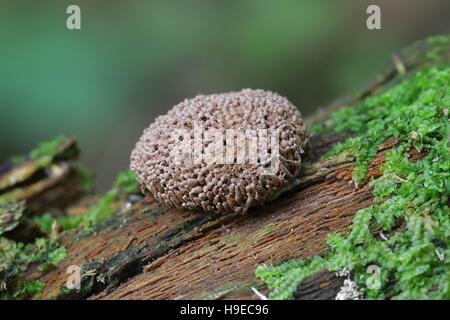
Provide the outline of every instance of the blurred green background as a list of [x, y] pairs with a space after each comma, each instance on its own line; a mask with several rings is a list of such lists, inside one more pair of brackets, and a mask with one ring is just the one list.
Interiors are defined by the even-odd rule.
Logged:
[[[386, 64], [391, 54], [415, 40], [437, 33], [447, 33], [450, 29], [450, 0], [389, 0], [381, 1], [347, 0], [343, 1], [315, 0], [266, 1], [260, 0], [192, 1], [10, 1], [0, 0], [0, 159], [26, 152], [39, 141], [49, 139], [62, 133], [76, 136], [83, 151], [83, 161], [96, 172], [98, 189], [106, 190], [118, 171], [128, 166], [130, 152], [143, 129], [158, 115], [163, 113], [182, 99], [201, 93], [223, 92], [248, 87], [274, 90], [288, 97], [305, 114], [339, 96], [362, 87], [369, 79]], [[379, 4], [382, 11], [382, 30], [372, 32], [366, 28], [366, 9], [369, 4]], [[66, 7], [77, 3], [81, 8], [82, 30], [71, 31], [66, 29]]]

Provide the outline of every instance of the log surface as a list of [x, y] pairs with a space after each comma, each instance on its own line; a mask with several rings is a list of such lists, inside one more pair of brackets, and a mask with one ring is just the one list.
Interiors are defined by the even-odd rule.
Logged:
[[[337, 137], [318, 136], [312, 142], [315, 150], [320, 150], [319, 154], [311, 154], [304, 167], [299, 184], [283, 194], [278, 198], [262, 207], [254, 208], [246, 215], [227, 215], [198, 213], [161, 207], [149, 197], [135, 205], [127, 212], [113, 218], [100, 225], [95, 235], [85, 237], [71, 233], [66, 234], [62, 240], [70, 255], [58, 265], [57, 269], [41, 277], [45, 283], [44, 298], [65, 297], [59, 288], [65, 285], [68, 277], [66, 271], [69, 266], [74, 265], [82, 267], [84, 290], [71, 294], [70, 298], [110, 299], [180, 299], [257, 298], [250, 289], [254, 287], [265, 293], [262, 284], [255, 278], [254, 270], [263, 263], [277, 264], [292, 258], [304, 258], [323, 253], [325, 248], [324, 240], [327, 234], [346, 230], [358, 210], [371, 204], [371, 192], [368, 185], [357, 190], [351, 180], [353, 165], [351, 156], [344, 154], [331, 160], [318, 160], [321, 154], [332, 145]], [[325, 273], [304, 283], [304, 290], [299, 288], [298, 298], [332, 298], [339, 287], [334, 276]], [[392, 141], [382, 147], [369, 170], [369, 176], [377, 176], [385, 154], [396, 142]]]
[[[279, 197], [261, 207], [252, 209], [245, 215], [227, 215], [199, 213], [161, 207], [152, 199], [147, 197], [99, 225], [93, 235], [83, 235], [74, 231], [64, 234], [62, 241], [68, 252], [68, 257], [61, 262], [55, 270], [43, 275], [36, 271], [29, 275], [33, 278], [40, 278], [45, 284], [43, 298], [134, 299], [257, 299], [252, 287], [267, 295], [264, 285], [255, 278], [255, 269], [262, 264], [277, 264], [293, 258], [305, 258], [324, 253], [326, 234], [347, 231], [356, 212], [372, 203], [371, 191], [368, 183], [358, 189], [352, 182], [353, 159], [349, 154], [343, 154], [333, 159], [324, 159], [320, 157], [337, 142], [343, 140], [346, 135], [328, 135], [313, 136], [311, 151], [306, 158], [298, 183]], [[412, 71], [418, 68], [449, 61], [449, 46], [439, 52], [443, 61], [428, 58], [430, 44], [423, 40], [397, 54], [393, 63], [363, 90], [359, 93], [322, 109], [314, 115], [313, 120], [321, 122], [333, 110], [343, 104], [352, 105], [406, 76], [400, 70]], [[295, 297], [299, 299], [333, 299], [341, 286], [342, 280], [325, 271], [305, 281], [298, 287]], [[82, 271], [82, 281], [81, 290], [68, 293], [61, 289], [68, 279], [67, 268], [72, 265], [80, 266]], [[377, 156], [369, 168], [368, 179], [379, 176], [386, 152], [396, 145], [393, 139], [380, 147]]]

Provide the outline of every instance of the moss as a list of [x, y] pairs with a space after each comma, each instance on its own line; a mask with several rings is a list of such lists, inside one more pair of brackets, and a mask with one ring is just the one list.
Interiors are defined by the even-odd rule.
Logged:
[[275, 224], [271, 223], [273, 224], [269, 224], [258, 230], [255, 230], [255, 232], [245, 237], [241, 244], [253, 246], [262, 240], [266, 240], [269, 237], [275, 234], [279, 229], [283, 227], [283, 223]]
[[3, 237], [0, 240], [0, 299], [16, 299], [37, 298], [45, 285], [39, 280], [28, 279], [23, 272], [35, 265], [40, 272], [47, 272], [55, 267], [67, 254], [65, 248], [61, 245], [56, 237], [47, 238], [38, 238], [33, 243], [27, 244], [8, 240]]
[[94, 189], [94, 177], [92, 171], [84, 165], [80, 163], [77, 163], [76, 170], [78, 178], [78, 180], [83, 189], [87, 192], [92, 192]]
[[239, 235], [234, 234], [230, 234], [222, 238], [222, 242], [227, 245], [232, 246], [241, 245], [245, 246], [246, 245], [248, 240], [246, 237]]
[[66, 138], [63, 136], [59, 136], [50, 141], [40, 143], [37, 147], [30, 152], [30, 158], [34, 160], [43, 157], [54, 157], [58, 152], [60, 148], [61, 143], [63, 143]]
[[131, 170], [126, 170], [120, 173], [119, 173], [113, 185], [113, 190], [115, 190], [114, 192], [118, 193], [122, 192], [126, 194], [136, 193], [138, 189], [138, 183], [134, 174]]
[[281, 224], [268, 224], [262, 228], [244, 236], [242, 235], [232, 233], [227, 235], [222, 238], [222, 243], [228, 246], [238, 246], [242, 250], [246, 250], [251, 247], [257, 245], [260, 241], [265, 240], [269, 237], [277, 233], [283, 225]]
[[440, 62], [444, 60], [444, 54], [448, 49], [448, 48], [450, 41], [450, 35], [437, 35], [427, 39], [426, 42], [429, 47], [429, 49], [426, 53], [426, 57], [431, 61]]
[[[53, 217], [49, 213], [38, 217], [21, 219], [26, 208], [24, 202], [12, 202], [5, 194], [0, 199], [1, 203], [0, 209], [0, 299], [19, 299], [38, 298], [44, 286], [43, 282], [37, 279], [29, 279], [25, 273], [32, 268], [44, 274], [55, 267], [58, 263], [67, 256], [66, 248], [59, 243], [59, 236], [52, 232]], [[20, 165], [26, 160], [34, 161], [36, 165], [32, 168], [33, 172], [49, 166], [57, 158], [71, 158], [78, 152], [71, 139], [61, 136], [47, 142], [41, 143], [26, 156], [14, 157], [9, 161], [13, 164]], [[3, 232], [11, 230], [17, 226], [19, 221], [30, 220], [38, 225], [43, 233], [47, 234], [48, 238], [38, 238], [29, 243], [18, 242], [10, 240], [3, 236]], [[89, 180], [88, 172], [80, 167], [78, 171], [87, 189]], [[19, 187], [16, 191], [21, 192]]]
[[[327, 238], [328, 251], [323, 257], [314, 257], [308, 260], [290, 261], [276, 267], [262, 266], [256, 270], [256, 275], [272, 289], [271, 298], [282, 299], [290, 298], [300, 282], [307, 277], [321, 270], [337, 271], [347, 268], [368, 299], [450, 299], [450, 223], [449, 206], [450, 184], [450, 148], [449, 144], [450, 130], [449, 114], [450, 106], [450, 66], [446, 65], [418, 72], [380, 95], [368, 98], [355, 108], [345, 108], [332, 115], [335, 131], [351, 131], [355, 136], [334, 147], [327, 157], [335, 156], [345, 151], [352, 153], [355, 159], [353, 178], [358, 185], [365, 183], [367, 167], [374, 158], [378, 146], [391, 137], [398, 139], [398, 146], [387, 154], [380, 178], [370, 181], [375, 204], [356, 212], [349, 235], [330, 234]], [[366, 270], [371, 264], [380, 267], [379, 287], [369, 285], [373, 275]], [[409, 158], [412, 152], [422, 153], [421, 159], [416, 161]], [[374, 236], [374, 230], [383, 230], [381, 236]]]
[[46, 234], [50, 234], [52, 230], [53, 222], [54, 224], [55, 219], [51, 213], [44, 213], [44, 214], [30, 218], [31, 222], [37, 225], [41, 233]]
[[64, 182], [70, 183], [74, 183], [78, 186], [74, 192], [78, 195], [87, 192], [92, 192], [93, 188], [93, 175], [86, 167], [74, 160], [78, 156], [79, 152], [74, 139], [69, 137], [60, 136], [50, 141], [41, 143], [26, 155], [13, 157], [3, 164], [2, 176], [0, 178], [0, 204], [13, 203], [28, 197], [29, 190], [41, 189], [43, 185], [48, 185], [44, 182], [53, 180], [58, 183], [58, 188], [61, 181], [52, 179], [58, 176], [61, 172], [68, 173]]
[[[119, 211], [118, 204], [130, 194], [138, 192], [138, 185], [133, 173], [128, 169], [118, 175], [111, 190], [105, 194], [91, 210], [85, 215], [73, 217], [67, 217], [55, 218], [50, 212], [27, 219], [31, 222], [37, 224], [43, 234], [47, 234], [47, 238], [39, 238], [28, 244], [12, 241], [0, 236], [0, 299], [20, 299], [37, 298], [45, 285], [40, 281], [27, 278], [25, 272], [31, 268], [35, 268], [39, 271], [44, 273], [54, 268], [67, 254], [65, 248], [58, 242], [58, 234], [54, 233], [53, 226], [55, 222], [65, 229], [70, 229], [82, 226], [82, 232], [91, 232], [97, 224]], [[69, 140], [63, 137], [59, 137], [49, 142], [41, 143], [38, 147], [31, 151], [28, 157], [16, 158], [18, 162], [28, 159], [36, 161], [41, 168], [50, 164], [57, 157], [63, 156], [61, 152], [69, 151], [63, 148]], [[21, 215], [24, 208], [18, 204], [10, 203], [3, 203], [0, 209], [0, 234], [11, 229], [17, 225], [16, 221]], [[79, 181], [83, 188], [90, 192], [93, 188], [92, 173], [80, 164], [76, 164], [76, 170]]]
[[[49, 165], [57, 155], [61, 152], [61, 148], [64, 144], [69, 138], [63, 136], [59, 136], [49, 141], [43, 142], [39, 144], [29, 153], [28, 158], [39, 163], [41, 167], [45, 167]], [[14, 161], [17, 165], [19, 158], [16, 157]]]
[[281, 225], [282, 224], [276, 224], [272, 223], [267, 225], [263, 228], [257, 232], [257, 236], [255, 240], [259, 240], [260, 238], [261, 237], [265, 237], [264, 238], [274, 234], [280, 229]]
[[113, 188], [109, 191], [100, 199], [96, 205], [91, 208], [89, 212], [84, 215], [76, 216], [70, 216], [62, 217], [57, 220], [58, 224], [66, 230], [73, 229], [83, 225], [85, 231], [92, 231], [92, 227], [102, 221], [118, 212], [117, 203], [123, 198], [132, 193], [136, 193], [138, 190], [138, 184], [131, 170], [126, 170], [126, 171], [119, 173], [114, 183]]
[[291, 261], [285, 263], [279, 266], [274, 267], [266, 265], [263, 265], [257, 268], [256, 275], [272, 290], [270, 296], [271, 299], [290, 299], [299, 283], [308, 277], [320, 271], [325, 267], [323, 259], [320, 257], [315, 257], [306, 261], [301, 260]]

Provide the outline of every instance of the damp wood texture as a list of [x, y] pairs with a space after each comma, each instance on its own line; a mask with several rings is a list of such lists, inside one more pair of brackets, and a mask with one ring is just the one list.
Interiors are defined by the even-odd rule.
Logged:
[[[250, 208], [247, 215], [194, 212], [159, 205], [150, 195], [116, 200], [115, 206], [116, 214], [98, 224], [90, 231], [74, 229], [62, 233], [60, 241], [68, 255], [52, 270], [45, 272], [30, 267], [26, 272], [27, 279], [39, 279], [44, 285], [39, 298], [50, 299], [258, 299], [252, 288], [268, 295], [266, 287], [255, 275], [255, 269], [262, 264], [278, 264], [294, 258], [306, 258], [323, 254], [326, 248], [325, 237], [331, 233], [344, 233], [348, 231], [355, 213], [373, 202], [371, 187], [367, 182], [357, 187], [352, 179], [354, 160], [347, 152], [330, 159], [321, 157], [338, 142], [347, 138], [349, 134], [319, 133], [311, 136], [311, 148], [303, 162], [299, 180], [290, 190], [261, 207]], [[327, 125], [328, 114], [343, 105], [351, 106], [405, 78], [409, 73], [431, 65], [449, 63], [450, 47], [434, 52], [434, 48], [426, 41], [420, 41], [396, 54], [385, 70], [374, 78], [364, 89], [321, 108], [306, 120], [308, 124]], [[75, 173], [71, 161], [64, 157], [58, 166], [54, 165], [51, 174], [21, 185], [23, 191], [17, 199], [29, 201], [34, 211], [39, 211], [53, 199], [61, 199], [60, 194], [73, 188], [63, 210], [80, 210], [80, 203], [89, 208], [93, 195], [80, 196], [78, 187], [74, 187], [73, 178]], [[302, 282], [293, 296], [297, 299], [334, 299], [344, 280], [325, 270]], [[375, 158], [369, 165], [366, 180], [378, 177], [387, 152], [396, 146], [397, 140], [391, 139], [379, 146]], [[72, 265], [81, 267], [81, 289], [68, 291], [64, 288], [69, 275], [66, 271]], [[19, 227], [11, 237], [22, 239], [30, 226]], [[65, 147], [71, 151], [73, 142]]]

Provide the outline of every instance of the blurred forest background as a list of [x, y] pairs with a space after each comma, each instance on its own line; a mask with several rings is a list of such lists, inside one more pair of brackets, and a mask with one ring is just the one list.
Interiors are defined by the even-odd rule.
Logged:
[[[74, 135], [81, 145], [83, 161], [96, 172], [98, 190], [107, 189], [118, 171], [128, 167], [130, 152], [143, 129], [155, 118], [183, 99], [201, 93], [224, 92], [248, 87], [274, 90], [288, 97], [305, 114], [341, 95], [361, 87], [384, 66], [392, 53], [416, 40], [433, 34], [448, 33], [450, 29], [450, 0], [347, 0], [343, 1], [309, 0], [146, 1], [129, 0], [89, 1], [11, 1], [0, 0], [0, 159], [26, 152], [38, 142], [63, 134]], [[82, 30], [72, 31], [66, 29], [66, 7], [77, 3], [81, 8]], [[366, 7], [377, 3], [381, 8], [381, 31], [371, 31], [366, 28]]]

